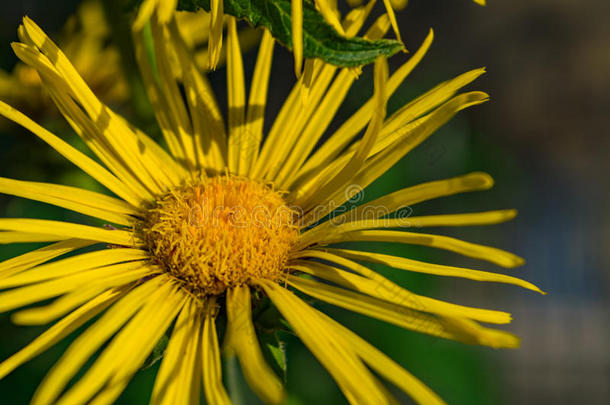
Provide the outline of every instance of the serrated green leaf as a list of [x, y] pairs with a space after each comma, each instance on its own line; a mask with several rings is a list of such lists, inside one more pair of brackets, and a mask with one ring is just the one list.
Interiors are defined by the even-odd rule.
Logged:
[[[357, 37], [351, 38], [346, 38], [337, 33], [325, 20], [310, 1], [303, 1], [304, 58], [319, 58], [330, 64], [343, 67], [353, 67], [371, 63], [380, 55], [388, 57], [403, 49], [402, 43], [394, 40], [384, 39], [372, 41]], [[223, 7], [225, 13], [246, 20], [255, 27], [266, 27], [281, 44], [292, 50], [291, 25], [290, 21], [291, 7], [291, 0], [224, 0]], [[195, 11], [199, 9], [210, 11], [210, 0], [179, 0], [178, 6], [179, 10]]]

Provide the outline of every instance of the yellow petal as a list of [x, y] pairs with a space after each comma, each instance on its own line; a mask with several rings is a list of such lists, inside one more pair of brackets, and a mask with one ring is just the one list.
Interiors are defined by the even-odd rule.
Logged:
[[193, 378], [195, 372], [200, 369], [196, 366], [198, 344], [201, 338], [200, 334], [202, 323], [201, 313], [197, 308], [197, 303], [190, 299], [180, 313], [175, 324], [159, 370], [156, 376], [150, 403], [156, 405], [189, 404], [190, 389], [192, 386], [199, 387], [202, 381], [198, 378]]
[[[220, 351], [218, 345], [218, 339], [215, 322], [215, 317], [212, 310], [206, 311], [203, 330], [202, 345], [202, 354], [203, 382], [205, 390], [205, 396], [206, 400], [209, 405], [230, 405], [231, 401], [222, 383], [222, 375], [220, 355]], [[215, 307], [215, 299], [209, 303], [209, 308]]]
[[350, 402], [357, 403], [385, 404], [392, 402], [387, 393], [381, 389], [375, 378], [356, 356], [354, 352], [325, 324], [320, 314], [289, 291], [268, 280], [262, 280], [258, 282], [303, 342], [333, 377]]
[[373, 370], [408, 394], [416, 403], [430, 405], [436, 404], [441, 405], [446, 403], [419, 380], [400, 366], [390, 358], [377, 349], [372, 345], [328, 316], [322, 315], [327, 322], [347, 341], [349, 345]]
[[182, 152], [181, 154], [185, 160], [183, 164], [192, 171], [196, 168], [192, 125], [178, 84], [171, 69], [170, 54], [175, 46], [169, 35], [167, 28], [153, 20], [151, 24], [152, 35], [155, 52], [155, 60], [158, 71], [161, 95], [165, 102], [163, 105], [168, 107], [166, 113], [170, 123], [172, 131]]
[[493, 347], [514, 347], [514, 340], [510, 334], [500, 331], [484, 328], [473, 321], [465, 319], [450, 317], [439, 317], [410, 309], [360, 294], [313, 281], [294, 276], [289, 276], [289, 284], [308, 295], [337, 306], [393, 324], [400, 327], [418, 332], [471, 344], [489, 345]]
[[[120, 290], [125, 292], [129, 290], [129, 284], [125, 284], [127, 282], [140, 274], [130, 274], [126, 272], [118, 277], [114, 277], [110, 280], [106, 280], [102, 283], [98, 282], [93, 282], [89, 285], [74, 290], [56, 299], [48, 305], [26, 309], [12, 314], [11, 319], [12, 322], [19, 325], [42, 325], [47, 324], [63, 316], [74, 309], [96, 297], [106, 293]], [[117, 287], [111, 285], [116, 283]], [[126, 274], [128, 278], [124, 277]]]
[[14, 275], [57, 257], [81, 248], [94, 244], [94, 242], [76, 239], [68, 239], [31, 251], [4, 261], [0, 263], [0, 279]]
[[27, 129], [40, 138], [67, 159], [93, 178], [123, 199], [135, 206], [139, 206], [143, 201], [142, 197], [136, 195], [127, 187], [113, 175], [97, 163], [59, 138], [40, 126], [23, 114], [6, 104], [0, 101], [0, 114], [20, 125]]
[[343, 188], [356, 171], [358, 170], [367, 158], [378, 136], [384, 121], [386, 114], [386, 106], [387, 100], [385, 89], [388, 73], [387, 59], [379, 57], [375, 63], [374, 80], [375, 100], [373, 114], [366, 131], [358, 148], [354, 155], [337, 174], [333, 177], [301, 204], [305, 207], [323, 202], [339, 188]]
[[316, 0], [315, 3], [317, 9], [323, 16], [328, 24], [329, 24], [341, 35], [346, 35], [344, 30], [339, 19], [340, 14], [339, 13], [336, 6], [336, 0], [334, 5], [330, 4], [328, 0]]
[[324, 243], [330, 243], [356, 241], [367, 241], [388, 242], [412, 244], [433, 247], [448, 250], [466, 256], [491, 262], [503, 267], [511, 268], [519, 266], [525, 263], [523, 259], [511, 253], [492, 247], [476, 244], [445, 236], [410, 232], [378, 230], [363, 230], [359, 231], [347, 232], [333, 238], [334, 240], [321, 242]]
[[137, 261], [142, 261], [148, 258], [148, 253], [142, 250], [136, 249], [106, 249], [98, 251], [86, 253], [64, 259], [41, 265], [19, 273], [19, 274], [0, 280], [0, 289], [24, 285], [43, 281], [61, 277], [96, 268], [124, 262]]
[[[374, 98], [371, 98], [354, 114], [310, 157], [299, 171], [296, 177], [299, 178], [310, 172], [313, 174], [319, 172], [318, 167], [327, 162], [331, 162], [349, 143], [354, 137], [358, 135], [365, 125], [374, 108]], [[387, 97], [390, 97], [404, 80], [419, 63], [425, 55], [431, 44], [433, 39], [432, 29], [423, 43], [410, 59], [391, 75], [387, 82], [386, 89]]]
[[223, 118], [210, 85], [204, 75], [200, 73], [193, 57], [185, 45], [182, 37], [178, 32], [179, 27], [174, 19], [170, 25], [171, 41], [174, 45], [182, 66], [184, 91], [189, 104], [190, 114], [193, 123], [194, 141], [200, 171], [203, 167], [220, 172], [225, 170], [226, 137]]
[[151, 274], [151, 270], [148, 266], [140, 264], [124, 263], [113, 265], [86, 271], [60, 278], [10, 290], [0, 293], [0, 312], [5, 312], [67, 293], [79, 289], [84, 288], [93, 283], [98, 283], [110, 287], [121, 285], [134, 281]]
[[[334, 257], [329, 254], [323, 255], [321, 251], [319, 256], [324, 256], [335, 263], [345, 266], [362, 274], [364, 277], [322, 263], [301, 261], [291, 266], [292, 268], [331, 282], [353, 291], [400, 306], [423, 312], [449, 317], [467, 318], [479, 321], [500, 324], [509, 323], [511, 319], [508, 313], [458, 305], [415, 294], [403, 288], [377, 273], [363, 266], [345, 259]], [[320, 283], [313, 283], [307, 288], [315, 288], [319, 290]], [[340, 293], [341, 289], [331, 288], [335, 293]]]
[[291, 0], [291, 23], [293, 52], [294, 60], [294, 68], [296, 77], [299, 78], [302, 72], [303, 56], [303, 0]]
[[[422, 142], [454, 116], [458, 112], [470, 106], [479, 104], [488, 100], [488, 96], [481, 92], [472, 92], [460, 95], [449, 101], [427, 116], [423, 123], [401, 137], [383, 151], [367, 160], [360, 170], [347, 180], [352, 184], [358, 184], [362, 189], [366, 187], [385, 172], [411, 150]], [[303, 224], [307, 226], [324, 217], [329, 212], [329, 208], [339, 207], [352, 196], [346, 196], [345, 190], [340, 189], [331, 198], [325, 201], [320, 201], [322, 210], [312, 210], [303, 218]], [[300, 200], [295, 200], [296, 205], [300, 205]]]
[[159, 287], [151, 296], [147, 298], [143, 307], [116, 335], [95, 361], [82, 378], [57, 401], [57, 405], [80, 404], [87, 403], [95, 396], [90, 404], [111, 404], [118, 397], [133, 375], [142, 365], [158, 341], [163, 335], [187, 300], [186, 294], [170, 280]]
[[354, 260], [359, 260], [387, 265], [399, 269], [416, 272], [435, 275], [464, 278], [478, 281], [495, 282], [517, 285], [538, 292], [542, 292], [538, 287], [524, 280], [519, 279], [515, 277], [494, 273], [450, 266], [438, 265], [400, 257], [370, 252], [341, 249], [324, 249], [329, 253], [334, 254]]
[[[279, 112], [263, 145], [260, 156], [251, 172], [252, 178], [264, 178], [273, 179], [281, 169], [286, 165], [287, 157], [291, 156], [291, 149], [297, 140], [305, 125], [308, 125], [311, 116], [314, 112], [319, 111], [318, 106], [328, 87], [337, 68], [332, 65], [326, 64], [318, 60], [305, 62], [306, 74], [308, 62], [312, 65], [311, 73], [313, 84], [305, 80], [308, 75], [303, 75], [294, 87]], [[359, 31], [368, 15], [368, 12], [358, 13], [355, 19], [351, 13], [345, 23], [350, 25], [346, 30], [347, 35], [353, 35]], [[307, 103], [302, 103], [303, 94], [307, 94]], [[377, 21], [370, 30], [376, 31], [378, 27]]]
[[98, 193], [74, 187], [60, 185], [14, 180], [0, 177], [0, 193], [12, 195], [52, 204], [120, 225], [130, 226], [132, 222], [131, 216], [138, 216], [138, 210], [129, 204], [117, 199]]
[[131, 291], [118, 301], [74, 341], [52, 368], [36, 391], [32, 400], [32, 405], [44, 405], [56, 403], [57, 398], [71, 379], [92, 355], [132, 317], [149, 300], [158, 295], [162, 280], [167, 278], [160, 276], [141, 285]]
[[133, 24], [133, 30], [139, 31], [143, 29], [145, 25], [150, 19], [157, 5], [160, 0], [144, 0], [140, 6], [139, 6], [137, 15], [135, 20]]
[[215, 70], [220, 56], [220, 52], [222, 45], [223, 21], [224, 17], [223, 8], [223, 0], [210, 0], [210, 6], [211, 24], [208, 42], [209, 66], [210, 70]]
[[244, 132], [245, 108], [246, 104], [245, 85], [242, 56], [237, 35], [236, 20], [233, 16], [228, 18], [227, 61], [227, 79], [228, 101], [228, 126], [229, 130], [228, 149], [228, 167], [231, 173], [239, 173], [239, 156], [243, 144], [248, 142], [250, 134]]
[[37, 356], [63, 339], [108, 307], [124, 294], [120, 291], [108, 291], [91, 300], [55, 324], [14, 355], [0, 363], [0, 379], [7, 375], [22, 364]]
[[389, 16], [394, 32], [395, 32], [396, 38], [399, 42], [403, 42], [402, 41], [399, 30], [394, 11], [390, 0], [383, 0], [386, 10], [388, 16]]
[[[142, 147], [139, 138], [145, 136], [134, 131], [133, 127], [127, 123], [125, 119], [117, 115], [105, 105], [99, 101], [63, 53], [30, 18], [24, 17], [23, 24], [27, 36], [40, 50], [61, 76], [64, 85], [70, 89], [70, 94], [82, 107], [97, 131], [102, 134], [99, 140], [101, 147], [105, 142], [107, 149], [103, 154], [110, 158], [113, 154], [121, 157], [115, 164], [121, 165], [132, 173], [135, 179], [150, 191], [155, 192], [163, 191], [167, 185], [158, 181], [170, 167], [160, 167], [156, 165], [158, 158], [147, 158], [155, 151]], [[57, 94], [64, 94], [63, 90]]]
[[251, 304], [251, 299], [249, 287], [235, 287], [227, 292], [227, 315], [228, 319], [227, 334], [225, 338], [225, 349], [229, 355], [233, 354], [237, 355], [245, 378], [254, 392], [267, 403], [274, 404], [279, 404], [283, 402], [285, 394], [281, 382], [266, 362], [261, 351], [252, 321]]
[[242, 144], [240, 152], [240, 160], [239, 164], [240, 174], [248, 174], [257, 158], [263, 134], [263, 129], [265, 110], [273, 55], [273, 51], [275, 42], [270, 32], [265, 29], [263, 35], [260, 45], [255, 69], [253, 76], [247, 111], [245, 132], [247, 141]]
[[62, 240], [72, 238], [83, 239], [125, 246], [133, 246], [135, 241], [132, 233], [124, 230], [110, 230], [84, 225], [52, 220], [9, 218], [0, 218], [0, 231], [16, 231], [26, 233], [48, 235], [52, 235], [56, 238], [51, 240]]

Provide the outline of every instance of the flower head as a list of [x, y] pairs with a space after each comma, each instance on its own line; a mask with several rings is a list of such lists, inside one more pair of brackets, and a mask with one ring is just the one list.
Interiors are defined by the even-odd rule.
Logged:
[[[168, 328], [172, 332], [152, 393], [152, 403], [196, 404], [202, 385], [209, 404], [230, 403], [221, 380], [219, 337], [226, 356], [237, 356], [250, 387], [267, 403], [281, 403], [285, 395], [282, 383], [264, 358], [252, 319], [254, 297], [268, 297], [301, 340], [328, 370], [350, 402], [358, 403], [395, 403], [395, 399], [370, 369], [422, 403], [443, 403], [432, 391], [396, 363], [342, 325], [305, 302], [297, 293], [436, 337], [495, 347], [517, 347], [518, 339], [509, 333], [484, 327], [481, 323], [508, 324], [509, 313], [457, 305], [413, 293], [369, 269], [364, 263], [382, 263], [399, 270], [512, 284], [538, 291], [531, 283], [505, 275], [435, 264], [373, 252], [332, 247], [342, 241], [373, 241], [421, 245], [448, 250], [510, 268], [522, 264], [522, 259], [505, 251], [444, 236], [408, 231], [400, 209], [425, 200], [492, 187], [492, 178], [481, 172], [409, 187], [338, 214], [335, 210], [353, 197], [352, 186], [366, 187], [462, 109], [487, 101], [483, 92], [456, 93], [484, 72], [480, 68], [438, 85], [388, 117], [385, 102], [419, 62], [432, 42], [432, 32], [415, 54], [390, 76], [384, 58], [374, 63], [374, 95], [316, 150], [356, 76], [352, 69], [340, 69], [317, 60], [306, 61], [303, 73], [265, 136], [263, 123], [274, 41], [267, 31], [263, 35], [248, 97], [235, 21], [229, 17], [227, 44], [228, 119], [226, 123], [205, 76], [200, 72], [173, 19], [158, 10], [149, 13], [155, 60], [149, 60], [141, 30], [135, 32], [137, 60], [169, 152], [98, 100], [62, 51], [27, 17], [19, 30], [20, 42], [12, 45], [19, 59], [35, 69], [62, 114], [100, 162], [88, 157], [5, 103], [0, 103], [0, 113], [35, 134], [109, 190], [114, 196], [66, 186], [0, 178], [0, 192], [53, 204], [111, 223], [106, 229], [80, 224], [38, 219], [0, 219], [0, 239], [3, 243], [30, 242], [53, 243], [0, 264], [0, 311], [9, 311], [55, 297], [49, 305], [24, 309], [14, 314], [15, 323], [40, 324], [60, 320], [21, 351], [0, 364], [0, 378], [101, 314], [70, 346], [36, 391], [33, 404], [113, 403]], [[407, 218], [422, 227], [492, 224], [513, 218], [514, 210]], [[347, 16], [343, 27], [346, 33], [358, 33], [367, 15], [360, 10]], [[370, 38], [380, 38], [390, 27], [389, 17], [381, 16], [365, 34]], [[65, 388], [82, 366], [101, 348], [101, 354], [73, 387]], [[227, 316], [226, 331], [216, 331], [216, 318]], [[82, 253], [80, 249], [101, 244], [108, 247]]]

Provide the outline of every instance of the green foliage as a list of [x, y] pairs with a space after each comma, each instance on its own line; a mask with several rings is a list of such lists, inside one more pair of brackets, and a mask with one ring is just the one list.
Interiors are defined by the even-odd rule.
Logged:
[[[346, 38], [337, 33], [324, 19], [311, 2], [304, 0], [303, 9], [304, 58], [318, 58], [336, 66], [349, 67], [359, 66], [373, 62], [377, 56], [383, 55], [388, 57], [403, 49], [403, 45], [398, 41], [386, 39], [371, 41], [358, 37]], [[266, 27], [281, 44], [292, 50], [291, 25], [291, 0], [224, 0], [224, 12], [238, 18], [246, 20], [255, 27]], [[182, 10], [195, 11], [199, 9], [210, 10], [210, 0], [179, 0], [178, 8]]]

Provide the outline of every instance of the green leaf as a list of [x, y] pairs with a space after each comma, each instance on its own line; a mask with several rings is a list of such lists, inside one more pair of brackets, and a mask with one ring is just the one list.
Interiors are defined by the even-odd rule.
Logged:
[[278, 332], [271, 333], [259, 332], [260, 343], [264, 357], [278, 375], [280, 375], [284, 382], [286, 384], [287, 378], [286, 344]]
[[164, 334], [160, 340], [157, 343], [140, 369], [145, 369], [150, 367], [162, 358], [164, 354], [169, 342], [169, 338], [167, 334]]
[[[403, 49], [403, 45], [395, 40], [383, 39], [372, 41], [357, 37], [351, 38], [346, 38], [337, 33], [325, 20], [310, 1], [304, 0], [303, 8], [304, 58], [319, 58], [330, 64], [343, 67], [353, 67], [371, 63], [380, 55], [388, 57]], [[224, 0], [224, 12], [239, 18], [245, 19], [255, 27], [266, 27], [281, 44], [292, 50], [291, 25], [290, 19], [291, 9], [291, 0]], [[193, 11], [200, 9], [210, 11], [210, 0], [179, 0], [178, 9], [182, 10]]]
[[271, 302], [269, 298], [255, 293], [253, 313], [253, 319], [259, 341], [264, 357], [278, 375], [286, 382], [287, 374], [286, 351], [285, 334], [293, 334], [291, 328], [283, 318], [275, 306]]

